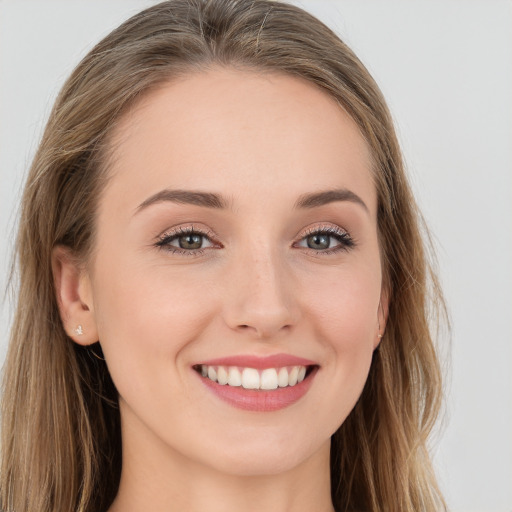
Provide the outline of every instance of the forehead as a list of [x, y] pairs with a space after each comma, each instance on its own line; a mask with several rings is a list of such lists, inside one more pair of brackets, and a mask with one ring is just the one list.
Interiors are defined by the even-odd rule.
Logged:
[[318, 87], [302, 79], [283, 74], [227, 68], [215, 68], [207, 71], [195, 72], [163, 85], [145, 95], [120, 121], [113, 135], [112, 178], [108, 187], [128, 206], [163, 188], [179, 188], [219, 192], [236, 198], [238, 193], [260, 194], [266, 197], [279, 191], [283, 199], [317, 189], [349, 187], [365, 197], [370, 209], [375, 209], [375, 192], [371, 175], [371, 158], [368, 148], [355, 123], [334, 99]]

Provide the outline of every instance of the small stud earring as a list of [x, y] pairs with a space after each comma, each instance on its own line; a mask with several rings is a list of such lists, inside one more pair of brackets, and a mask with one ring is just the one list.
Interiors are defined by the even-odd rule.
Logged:
[[383, 335], [379, 333], [377, 336], [380, 340], [383, 336]]
[[78, 325], [74, 331], [77, 336], [80, 336], [84, 334], [82, 325]]

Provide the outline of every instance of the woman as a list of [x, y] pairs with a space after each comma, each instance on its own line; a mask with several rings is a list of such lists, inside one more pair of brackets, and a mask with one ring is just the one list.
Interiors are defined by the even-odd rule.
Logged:
[[170, 0], [137, 14], [108, 36], [85, 57], [65, 85], [52, 112], [25, 189], [18, 242], [20, 294], [5, 373], [2, 440], [2, 509], [30, 511], [251, 510], [301, 510], [436, 511], [445, 508], [431, 468], [426, 442], [438, 412], [441, 395], [439, 369], [426, 318], [443, 301], [426, 259], [415, 204], [408, 186], [390, 116], [376, 84], [352, 52], [323, 24], [297, 7], [268, 1]]

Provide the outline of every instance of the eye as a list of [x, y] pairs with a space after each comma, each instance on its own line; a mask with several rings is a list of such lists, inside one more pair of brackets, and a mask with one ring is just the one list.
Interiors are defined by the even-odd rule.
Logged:
[[326, 228], [318, 228], [310, 231], [295, 245], [298, 247], [302, 247], [326, 254], [330, 254], [342, 250], [347, 250], [355, 245], [354, 241], [348, 232], [338, 227], [330, 227]]
[[204, 235], [197, 233], [192, 233], [173, 237], [172, 239], [168, 241], [168, 245], [175, 246], [187, 250], [194, 250], [202, 248], [205, 246], [212, 245], [209, 241]]
[[208, 234], [193, 227], [188, 227], [184, 228], [179, 228], [178, 230], [167, 232], [160, 236], [156, 244], [157, 247], [171, 252], [190, 255], [195, 254], [200, 254], [203, 249], [216, 246], [215, 245]]

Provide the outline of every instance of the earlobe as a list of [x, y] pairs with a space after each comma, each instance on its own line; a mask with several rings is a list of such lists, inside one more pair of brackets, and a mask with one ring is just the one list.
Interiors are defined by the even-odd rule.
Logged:
[[56, 297], [63, 326], [68, 336], [78, 344], [86, 346], [98, 341], [98, 336], [93, 308], [91, 284], [88, 276], [83, 270], [69, 248], [62, 246], [58, 246], [53, 249], [52, 256], [52, 267]]

